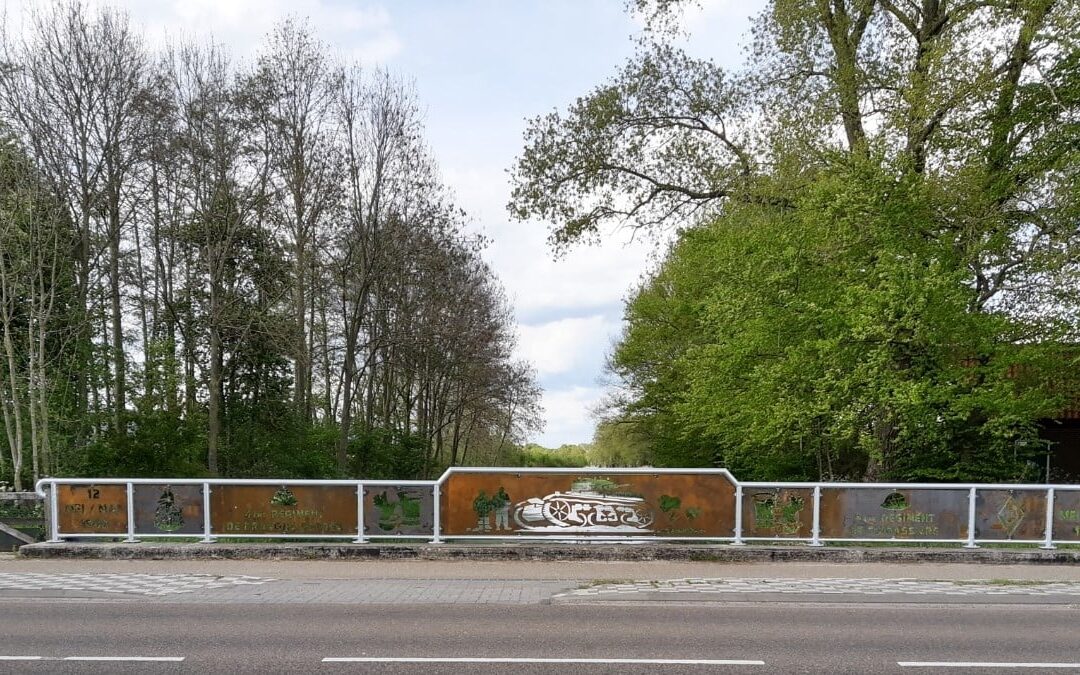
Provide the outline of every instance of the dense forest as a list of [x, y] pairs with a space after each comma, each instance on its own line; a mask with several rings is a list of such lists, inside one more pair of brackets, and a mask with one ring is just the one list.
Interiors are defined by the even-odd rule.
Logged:
[[408, 83], [386, 72], [340, 61], [301, 21], [279, 23], [252, 63], [235, 62], [219, 45], [183, 43], [152, 51], [121, 12], [65, 2], [38, 5], [27, 26], [5, 26], [0, 51], [0, 398], [4, 432], [0, 479], [18, 488], [43, 475], [362, 477], [429, 477], [451, 463], [502, 461], [539, 423], [539, 389], [530, 365], [514, 360], [515, 326], [503, 289], [481, 256], [486, 241], [469, 232], [425, 142], [419, 105]]
[[511, 209], [517, 217], [555, 223], [550, 240], [557, 251], [599, 237], [614, 224], [647, 233], [677, 230], [676, 242], [626, 303], [624, 332], [609, 361], [619, 387], [608, 403], [600, 439], [622, 438], [614, 459], [677, 466], [726, 466], [742, 479], [1042, 480], [1046, 449], [1038, 430], [1077, 402], [1080, 328], [1080, 5], [1071, 0], [775, 0], [753, 22], [745, 68], [730, 71], [681, 49], [681, 0], [633, 0], [628, 3], [647, 27], [634, 57], [613, 77], [567, 107], [532, 120], [514, 173]]

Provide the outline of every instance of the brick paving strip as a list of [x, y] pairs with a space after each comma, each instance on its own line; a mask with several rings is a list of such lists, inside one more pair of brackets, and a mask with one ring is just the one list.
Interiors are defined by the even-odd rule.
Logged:
[[192, 592], [207, 589], [221, 589], [239, 586], [260, 585], [273, 580], [245, 575], [179, 574], [146, 574], [134, 573], [114, 574], [100, 573], [84, 574], [62, 573], [0, 573], [0, 591], [10, 590], [25, 591], [87, 591], [97, 593], [133, 594], [147, 596], [165, 596]]
[[658, 581], [597, 582], [590, 586], [565, 592], [556, 597], [578, 598], [635, 595], [656, 593], [757, 594], [893, 595], [1002, 596], [1080, 596], [1080, 582], [988, 581], [943, 581], [885, 578], [836, 578], [814, 579], [776, 578], [687, 578]]

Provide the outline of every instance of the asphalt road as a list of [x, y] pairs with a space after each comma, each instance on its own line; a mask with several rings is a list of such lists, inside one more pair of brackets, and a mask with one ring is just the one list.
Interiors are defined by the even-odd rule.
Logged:
[[[1080, 568], [1073, 566], [742, 564], [646, 562], [356, 562], [24, 560], [0, 555], [0, 673], [351, 672], [398, 673], [777, 673], [1080, 672]], [[137, 657], [154, 660], [84, 660]]]
[[[643, 603], [544, 605], [444, 605], [178, 604], [119, 601], [8, 599], [0, 609], [0, 656], [42, 656], [42, 660], [0, 660], [0, 672], [36, 673], [203, 672], [543, 673], [556, 672], [621, 673], [705, 673], [1080, 672], [1080, 608], [1074, 605], [879, 604], [870, 600], [837, 604], [778, 602]], [[898, 662], [1039, 663], [1074, 664], [1064, 668], [1026, 668], [898, 666]], [[67, 661], [55, 659], [104, 656], [171, 658], [183, 661]], [[468, 659], [460, 662], [400, 662], [407, 658]], [[652, 660], [648, 662], [590, 663], [586, 659]], [[377, 659], [365, 662], [323, 661], [349, 658]], [[703, 663], [678, 663], [664, 660], [699, 660]], [[541, 662], [519, 662], [512, 659], [549, 659]]]

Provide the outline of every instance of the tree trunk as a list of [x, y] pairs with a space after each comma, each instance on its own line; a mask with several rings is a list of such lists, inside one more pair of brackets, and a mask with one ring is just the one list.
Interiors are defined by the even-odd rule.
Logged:
[[218, 476], [219, 444], [221, 429], [222, 399], [223, 395], [222, 382], [222, 344], [218, 322], [218, 296], [220, 291], [212, 281], [211, 286], [210, 312], [211, 318], [209, 329], [210, 339], [208, 397], [208, 413], [207, 438], [208, 442], [207, 463], [208, 470], [213, 476]]

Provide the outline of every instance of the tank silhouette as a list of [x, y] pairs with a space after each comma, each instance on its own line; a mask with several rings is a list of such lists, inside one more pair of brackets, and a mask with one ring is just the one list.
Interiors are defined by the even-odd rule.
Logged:
[[514, 511], [514, 520], [519, 527], [530, 530], [564, 531], [569, 530], [600, 531], [646, 531], [655, 519], [641, 497], [612, 495], [606, 495], [594, 489], [591, 480], [574, 481], [569, 491], [552, 493], [542, 498], [530, 498], [517, 504]]

